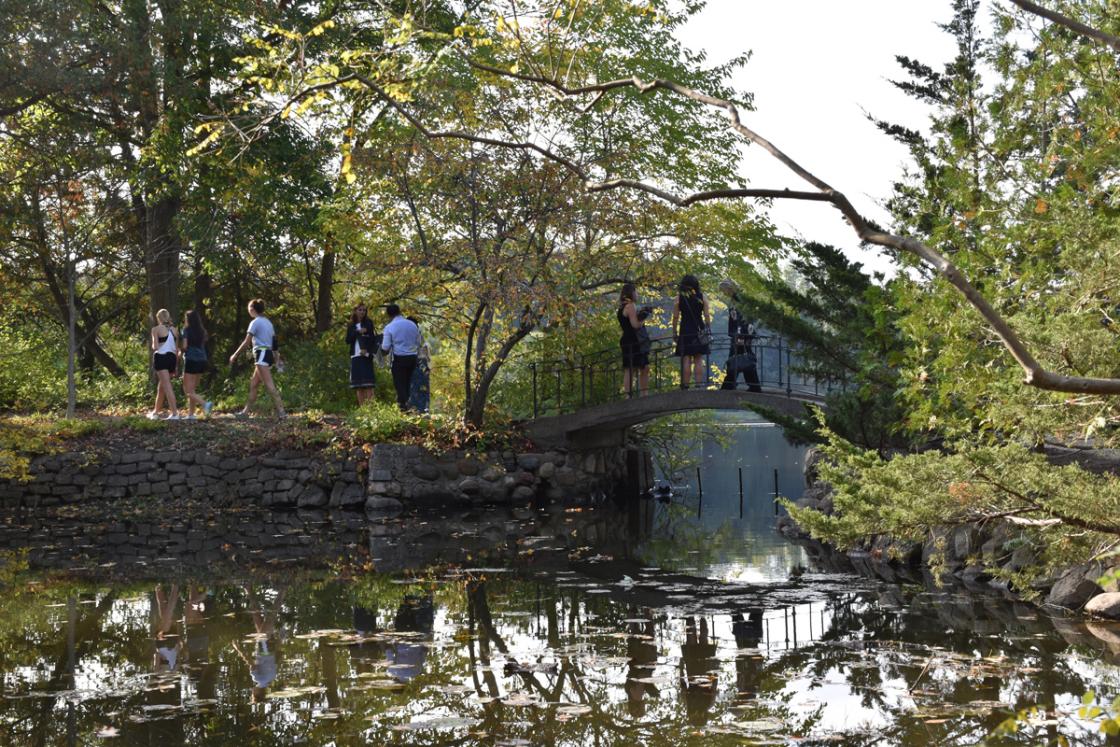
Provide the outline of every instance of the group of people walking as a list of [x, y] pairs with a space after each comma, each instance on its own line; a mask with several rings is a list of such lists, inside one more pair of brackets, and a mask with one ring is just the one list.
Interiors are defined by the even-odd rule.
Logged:
[[[175, 329], [169, 311], [161, 308], [156, 314], [156, 325], [150, 331], [153, 366], [157, 379], [157, 390], [153, 409], [146, 415], [150, 419], [160, 419], [164, 407], [169, 411], [166, 420], [197, 420], [196, 409], [209, 418], [213, 407], [212, 401], [206, 400], [197, 393], [198, 382], [208, 366], [207, 340], [208, 336], [198, 310], [190, 310], [185, 313], [182, 329]], [[247, 310], [251, 320], [244, 339], [228, 360], [231, 367], [247, 348], [252, 350], [254, 364], [250, 380], [248, 397], [244, 408], [235, 415], [243, 418], [249, 415], [258, 395], [259, 388], [263, 385], [273, 401], [277, 417], [284, 418], [286, 414], [281, 397], [272, 376], [272, 369], [282, 370], [282, 363], [277, 346], [275, 329], [265, 314], [265, 302], [258, 298], [249, 302]], [[183, 391], [187, 398], [187, 414], [181, 417], [172, 381], [179, 369], [182, 361]]]
[[[683, 277], [678, 286], [678, 294], [673, 306], [671, 325], [673, 331], [674, 355], [680, 358], [680, 388], [706, 383], [706, 360], [712, 351], [711, 308], [696, 276], [689, 274]], [[622, 333], [620, 340], [623, 374], [622, 388], [626, 394], [648, 394], [650, 356], [652, 341], [645, 323], [654, 311], [652, 306], [638, 307], [638, 293], [634, 283], [625, 283], [622, 287], [616, 314]], [[741, 372], [751, 391], [761, 391], [751, 346], [753, 328], [733, 309], [729, 321], [729, 332], [732, 342], [728, 363], [728, 375], [722, 388], [733, 388]]]
[[[379, 335], [363, 304], [358, 304], [351, 315], [346, 337], [350, 358], [350, 387], [355, 390], [359, 406], [372, 398], [375, 384], [374, 361], [392, 355], [391, 369], [398, 406], [402, 411], [412, 409], [427, 411], [429, 402], [427, 350], [416, 320], [403, 316], [397, 303], [385, 306], [388, 321]], [[208, 418], [214, 404], [197, 393], [199, 381], [208, 366], [207, 333], [198, 310], [186, 311], [181, 329], [176, 329], [170, 313], [164, 308], [156, 312], [156, 325], [150, 329], [152, 361], [157, 381], [157, 391], [153, 408], [147, 415], [148, 419], [195, 420], [197, 411]], [[231, 367], [246, 350], [251, 350], [253, 361], [246, 404], [234, 417], [249, 417], [262, 385], [273, 402], [277, 418], [287, 417], [283, 402], [273, 378], [273, 371], [284, 371], [275, 329], [265, 312], [265, 302], [258, 298], [249, 302], [247, 311], [251, 319], [245, 337], [229, 359]], [[187, 399], [187, 414], [181, 416], [172, 380], [181, 369], [183, 376], [183, 391]]]

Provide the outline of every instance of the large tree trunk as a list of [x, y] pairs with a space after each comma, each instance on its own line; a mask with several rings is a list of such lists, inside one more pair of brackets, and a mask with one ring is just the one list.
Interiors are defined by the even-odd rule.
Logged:
[[145, 268], [150, 299], [150, 308], [153, 318], [158, 309], [168, 309], [173, 319], [177, 319], [180, 272], [180, 242], [173, 223], [182, 203], [178, 197], [163, 197], [153, 203], [143, 205], [140, 224], [140, 239], [144, 252]]
[[534, 327], [533, 323], [517, 328], [519, 329], [504, 341], [495, 358], [485, 369], [480, 371], [473, 391], [469, 391], [465, 415], [465, 424], [477, 428], [481, 428], [484, 422], [486, 404], [491, 386], [502, 366], [515, 346], [529, 334]]
[[324, 252], [319, 273], [315, 313], [316, 331], [321, 334], [326, 332], [330, 329], [333, 319], [333, 301], [332, 294], [336, 263], [336, 254], [333, 249], [329, 249]]

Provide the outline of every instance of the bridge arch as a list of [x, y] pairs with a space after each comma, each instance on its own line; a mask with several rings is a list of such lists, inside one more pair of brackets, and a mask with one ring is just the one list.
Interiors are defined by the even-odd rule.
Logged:
[[[632, 426], [666, 415], [695, 410], [741, 410], [756, 407], [792, 417], [805, 416], [807, 405], [825, 406], [825, 396], [836, 386], [844, 387], [844, 383], [812, 378], [799, 370], [797, 351], [779, 336], [731, 334], [711, 337], [703, 381], [714, 383], [722, 361], [725, 377], [720, 390], [703, 387], [680, 389], [683, 377], [673, 338], [661, 338], [650, 342], [649, 363], [649, 393], [639, 397], [619, 390], [624, 380], [619, 347], [609, 348], [571, 360], [543, 361], [530, 364], [531, 374], [532, 418], [523, 422], [526, 433], [539, 445], [583, 449], [625, 445], [626, 430]], [[739, 374], [750, 386], [737, 389]]]
[[808, 405], [825, 406], [824, 398], [814, 394], [766, 391], [690, 389], [660, 392], [593, 405], [568, 413], [537, 418], [524, 423], [525, 431], [534, 442], [543, 446], [585, 449], [625, 444], [625, 433], [630, 427], [656, 418], [681, 412], [700, 410], [742, 410], [754, 405], [788, 416], [804, 416]]

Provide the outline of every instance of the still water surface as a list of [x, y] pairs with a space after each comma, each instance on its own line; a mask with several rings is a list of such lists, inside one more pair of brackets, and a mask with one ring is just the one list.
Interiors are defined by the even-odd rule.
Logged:
[[[787, 446], [775, 429], [743, 428], [726, 445], [701, 447], [704, 496], [684, 495], [675, 506], [647, 502], [634, 512], [559, 506], [546, 512], [495, 510], [376, 521], [308, 514], [169, 521], [124, 517], [126, 533], [150, 538], [127, 547], [87, 519], [10, 526], [6, 542], [35, 546], [33, 568], [6, 585], [0, 607], [0, 743], [7, 745], [512, 745], [973, 744], [982, 740], [1015, 708], [1041, 702], [1058, 708], [1026, 743], [1053, 741], [1061, 732], [1076, 743], [1097, 744], [1092, 725], [1071, 716], [1086, 689], [1114, 697], [1120, 679], [1106, 630], [1046, 617], [1028, 606], [954, 589], [902, 588], [811, 568], [805, 552], [773, 534], [773, 468], [786, 495], [799, 491], [801, 450]], [[764, 463], [754, 484], [746, 478], [743, 518], [739, 518], [738, 465]], [[224, 540], [203, 564], [199, 532]]]

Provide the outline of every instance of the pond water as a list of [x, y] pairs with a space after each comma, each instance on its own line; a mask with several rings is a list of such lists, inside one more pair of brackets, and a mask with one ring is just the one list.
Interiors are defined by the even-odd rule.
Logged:
[[1080, 696], [1091, 688], [1110, 698], [1120, 692], [1115, 653], [1120, 630], [1053, 619], [992, 594], [893, 586], [812, 567], [808, 555], [772, 533], [773, 504], [760, 477], [739, 519], [737, 459], [762, 460], [791, 494], [798, 489], [800, 450], [775, 442], [776, 430], [742, 429], [725, 448], [703, 447], [704, 502], [689, 494], [670, 506], [647, 501], [622, 513], [606, 506], [455, 512], [372, 521], [352, 515], [254, 514], [170, 518], [132, 507], [101, 516], [10, 518], [0, 533], [5, 548], [28, 547], [31, 568], [5, 579], [0, 609], [0, 745], [519, 745], [972, 744], [981, 741], [1015, 709], [1038, 703], [1056, 707], [1023, 743], [1050, 742], [1062, 734], [1074, 743], [1097, 744], [1093, 723], [1076, 717]]

